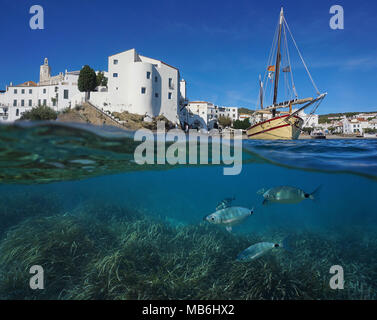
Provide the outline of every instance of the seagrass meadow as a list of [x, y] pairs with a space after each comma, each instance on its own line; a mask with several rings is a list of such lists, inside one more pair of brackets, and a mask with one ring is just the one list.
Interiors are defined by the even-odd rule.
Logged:
[[[0, 127], [0, 299], [68, 299], [81, 300], [154, 299], [165, 300], [252, 299], [277, 300], [326, 299], [375, 300], [377, 296], [377, 154], [377, 141], [355, 140], [339, 141], [243, 142], [245, 160], [240, 175], [224, 175], [222, 165], [190, 166], [139, 166], [132, 161], [135, 144], [127, 137], [100, 135], [94, 131], [48, 124], [48, 126]], [[232, 205], [253, 209], [254, 213], [229, 233], [223, 226], [211, 224], [203, 218], [214, 212], [219, 202], [228, 197], [235, 198]], [[291, 186], [300, 188], [309, 194], [321, 186], [318, 197], [291, 204], [274, 203], [263, 205], [263, 196], [257, 191], [276, 186]], [[237, 261], [237, 256], [248, 247], [259, 242], [281, 243], [285, 239], [291, 248], [274, 248], [263, 256], [248, 262]], [[30, 289], [31, 266], [42, 266], [44, 273], [44, 289]], [[330, 286], [332, 266], [341, 266], [344, 273], [344, 289], [335, 289]]]
[[[41, 196], [17, 194], [14, 203], [23, 199], [25, 210], [19, 210], [17, 217], [10, 223], [1, 226], [0, 259], [0, 299], [7, 299], [376, 299], [377, 236], [374, 230], [361, 233], [354, 229], [331, 230], [313, 231], [306, 230], [272, 229], [250, 235], [231, 234], [222, 229], [203, 223], [196, 225], [179, 225], [124, 207], [107, 204], [93, 206], [89, 203], [80, 205], [68, 212], [57, 205], [58, 196]], [[235, 262], [236, 255], [250, 244], [268, 239], [277, 241], [288, 235], [294, 251], [290, 252], [280, 251], [270, 253], [261, 259], [247, 263]], [[331, 290], [328, 284], [330, 278], [329, 267], [335, 262], [343, 266], [347, 281], [344, 290]], [[44, 267], [46, 288], [38, 291], [32, 290], [27, 286], [30, 277], [29, 268], [33, 265], [40, 265]], [[0, 218], [7, 217], [7, 211], [2, 208]]]

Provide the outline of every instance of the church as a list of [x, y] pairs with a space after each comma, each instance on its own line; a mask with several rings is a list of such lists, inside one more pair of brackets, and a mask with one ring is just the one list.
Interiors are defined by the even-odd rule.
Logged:
[[29, 81], [17, 85], [9, 84], [4, 92], [0, 92], [0, 121], [12, 122], [20, 118], [23, 113], [39, 105], [45, 105], [50, 107], [57, 111], [60, 111], [70, 106], [75, 97], [81, 96], [77, 86], [78, 79], [80, 71], [74, 71], [68, 72], [66, 69], [65, 73], [60, 72], [59, 75], [51, 76], [51, 68], [46, 57], [43, 64], [40, 67], [40, 73], [39, 82]]

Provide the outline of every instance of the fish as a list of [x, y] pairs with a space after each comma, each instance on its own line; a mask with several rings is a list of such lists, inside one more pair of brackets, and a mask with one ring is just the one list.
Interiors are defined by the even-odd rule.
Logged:
[[258, 258], [262, 256], [271, 250], [277, 248], [284, 248], [289, 251], [292, 251], [290, 247], [289, 247], [286, 238], [282, 243], [266, 242], [260, 242], [252, 245], [243, 251], [237, 256], [236, 261], [241, 262], [249, 262]]
[[234, 195], [232, 198], [226, 198], [219, 202], [216, 207], [216, 211], [226, 208], [231, 206], [232, 203], [235, 199]]
[[254, 208], [250, 209], [241, 207], [230, 207], [221, 209], [211, 214], [204, 217], [203, 220], [205, 220], [212, 224], [224, 226], [228, 232], [232, 232], [232, 227], [241, 223], [254, 213]]
[[279, 186], [267, 190], [263, 189], [259, 190], [256, 194], [262, 194], [264, 198], [263, 205], [265, 205], [271, 202], [291, 204], [298, 203], [305, 199], [309, 199], [313, 200], [318, 199], [318, 194], [321, 187], [316, 188], [312, 193], [307, 193], [299, 188], [288, 186]]

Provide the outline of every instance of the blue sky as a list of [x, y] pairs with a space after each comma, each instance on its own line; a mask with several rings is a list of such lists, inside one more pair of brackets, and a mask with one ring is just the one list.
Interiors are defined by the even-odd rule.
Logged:
[[[207, 100], [219, 105], [240, 106], [254, 109], [258, 94], [258, 75], [264, 73], [281, 5], [285, 6], [285, 16], [314, 79], [320, 90], [329, 94], [320, 107], [319, 113], [351, 111], [377, 111], [375, 95], [377, 90], [377, 1], [319, 0], [315, 2], [298, 0], [230, 1], [184, 1], [172, 0], [148, 1], [48, 0], [29, 1], [0, 0], [0, 26], [1, 30], [0, 61], [0, 88], [4, 89], [9, 82], [20, 83], [29, 80], [39, 81], [39, 66], [47, 56], [54, 74], [66, 70], [79, 70], [85, 63], [98, 70], [107, 70], [107, 56], [135, 47], [140, 54], [159, 59], [179, 68], [182, 76], [187, 82], [187, 93], [190, 100]], [[29, 26], [29, 8], [35, 4], [43, 5], [45, 13], [45, 30], [31, 30]], [[345, 30], [332, 30], [329, 26], [330, 15], [329, 10], [334, 3], [344, 6]], [[302, 66], [294, 66], [295, 82], [300, 96], [314, 96]], [[291, 45], [292, 60], [296, 61]]]

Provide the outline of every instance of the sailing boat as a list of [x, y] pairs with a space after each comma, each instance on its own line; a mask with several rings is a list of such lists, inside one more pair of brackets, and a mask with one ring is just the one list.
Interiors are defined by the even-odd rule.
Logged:
[[[281, 9], [278, 26], [275, 35], [269, 58], [268, 65], [264, 79], [259, 78], [260, 86], [260, 109], [255, 111], [252, 116], [254, 124], [247, 129], [247, 135], [249, 139], [264, 139], [268, 140], [283, 139], [287, 140], [298, 139], [304, 125], [304, 121], [299, 115], [299, 113], [310, 106], [314, 107], [309, 117], [313, 114], [326, 95], [328, 93], [320, 93], [313, 80], [284, 17], [283, 7]], [[317, 94], [316, 98], [299, 98], [295, 87], [290, 60], [287, 39], [287, 31], [289, 32], [303, 64]], [[286, 94], [288, 95], [288, 99], [278, 103], [279, 78], [281, 70], [285, 77]], [[268, 83], [271, 83], [271, 98], [273, 93], [272, 105], [264, 108], [263, 102], [268, 89]], [[296, 110], [291, 109], [296, 105], [304, 105]], [[289, 108], [287, 111], [280, 111], [279, 109]], [[282, 49], [285, 55], [282, 60]], [[287, 65], [282, 67], [282, 62]], [[272, 66], [272, 64], [275, 57], [275, 62]], [[264, 89], [264, 83], [267, 85]]]

